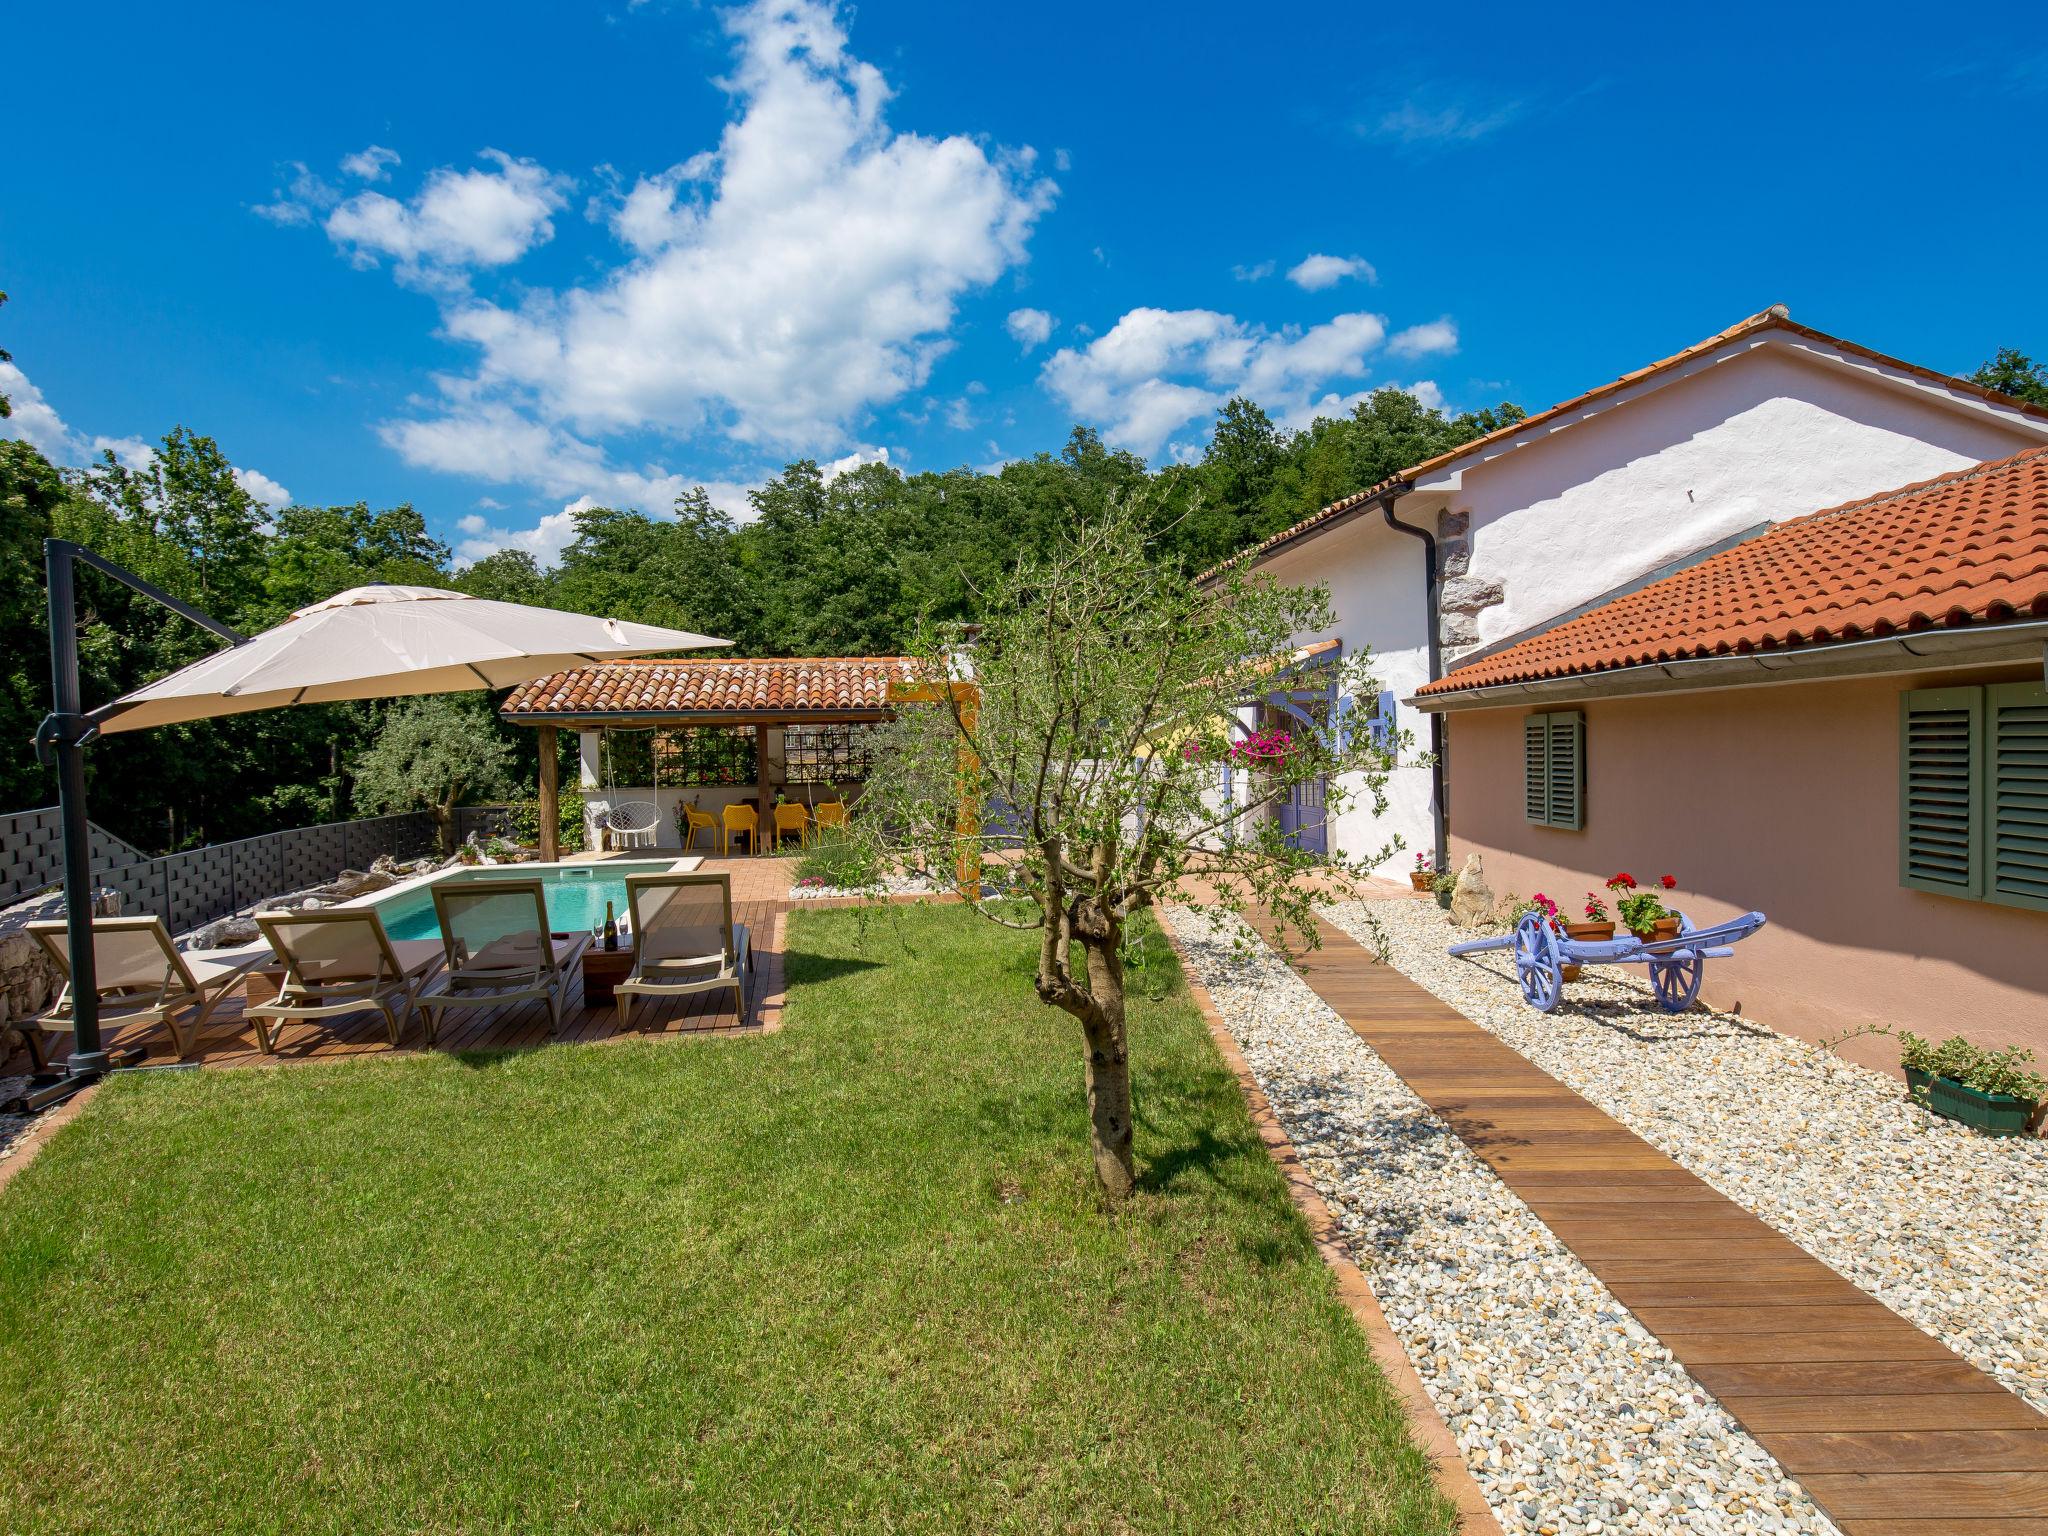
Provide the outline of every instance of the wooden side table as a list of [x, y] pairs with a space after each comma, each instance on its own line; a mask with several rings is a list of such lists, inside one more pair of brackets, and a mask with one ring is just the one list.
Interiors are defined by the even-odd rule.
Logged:
[[609, 951], [602, 948], [601, 942], [594, 942], [584, 950], [581, 959], [584, 1004], [589, 1007], [616, 1006], [615, 986], [630, 974], [633, 961], [633, 950], [630, 944], [622, 940], [620, 949]]

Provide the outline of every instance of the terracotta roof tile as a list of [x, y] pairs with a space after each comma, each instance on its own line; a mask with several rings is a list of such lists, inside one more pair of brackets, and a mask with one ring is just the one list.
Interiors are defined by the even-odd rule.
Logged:
[[1375, 485], [1340, 499], [1202, 574], [1204, 582], [1238, 563], [1255, 563], [1270, 552], [1313, 531], [1406, 480], [1435, 471], [1499, 441], [1521, 433], [1708, 354], [1725, 345], [1767, 330], [1781, 330], [2048, 422], [2048, 409], [2006, 396], [1966, 379], [1907, 362], [1826, 332], [1791, 321], [1784, 305], [1775, 305], [1674, 354], [1416, 464]]
[[1421, 696], [1594, 673], [1641, 664], [1830, 644], [1923, 630], [2048, 617], [2048, 446], [1791, 520], [1683, 571], [1592, 610], [1418, 689]]
[[684, 714], [801, 715], [887, 710], [891, 684], [910, 680], [913, 661], [899, 657], [830, 658], [638, 660], [605, 663], [554, 674], [515, 688], [501, 708], [506, 715]]

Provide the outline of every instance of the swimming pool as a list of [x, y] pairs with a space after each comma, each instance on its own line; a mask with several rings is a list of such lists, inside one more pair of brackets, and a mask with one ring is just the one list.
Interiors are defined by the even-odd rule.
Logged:
[[552, 931], [587, 934], [602, 925], [608, 901], [624, 926], [627, 912], [624, 880], [627, 875], [663, 872], [676, 867], [677, 859], [649, 862], [511, 866], [458, 870], [424, 881], [373, 903], [390, 937], [400, 940], [438, 937], [440, 931], [430, 888], [433, 884], [532, 878], [540, 879]]

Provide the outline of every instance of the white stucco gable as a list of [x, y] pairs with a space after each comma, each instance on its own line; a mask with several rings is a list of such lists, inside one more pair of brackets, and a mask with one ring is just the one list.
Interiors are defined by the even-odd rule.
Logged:
[[1772, 523], [2048, 442], [2048, 416], [1782, 321], [1767, 312], [1754, 327], [1550, 413], [1418, 472], [1398, 506], [1404, 520], [1435, 523], [1442, 540], [1446, 657], [1520, 635], [1688, 557]]

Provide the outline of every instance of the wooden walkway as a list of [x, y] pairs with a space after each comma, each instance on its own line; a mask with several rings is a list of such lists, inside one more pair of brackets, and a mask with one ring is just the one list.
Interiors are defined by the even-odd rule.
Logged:
[[[623, 1038], [758, 1034], [779, 1028], [784, 996], [784, 930], [795, 859], [766, 857], [704, 860], [703, 869], [729, 872], [734, 882], [734, 922], [748, 925], [756, 951], [755, 998], [750, 1021], [742, 1026], [730, 991], [706, 992], [664, 1002], [636, 1001], [631, 1031], [621, 1031], [615, 1006], [589, 1007], [584, 1001], [580, 965], [573, 968], [561, 1032], [551, 1037], [546, 1009], [536, 1000], [500, 1008], [450, 1011], [435, 1050], [524, 1049], [556, 1042], [594, 1042]], [[372, 1010], [330, 1021], [289, 1024], [280, 1031], [275, 1054], [262, 1053], [253, 1024], [243, 1018], [239, 997], [218, 1008], [185, 1061], [207, 1067], [259, 1066], [393, 1054], [426, 1049], [420, 1020], [414, 1016], [396, 1048], [390, 1042], [382, 1016]], [[144, 1065], [167, 1065], [177, 1060], [167, 1031], [159, 1026], [126, 1026], [107, 1037], [111, 1048], [139, 1045], [149, 1050]], [[17, 1048], [7, 1067], [27, 1071], [27, 1053]], [[60, 1047], [53, 1058], [60, 1064], [69, 1054]]]
[[2048, 1418], [1485, 1031], [1324, 921], [1323, 948], [1294, 965], [1306, 981], [1536, 1214], [1850, 1536], [2012, 1536], [2048, 1530]]

